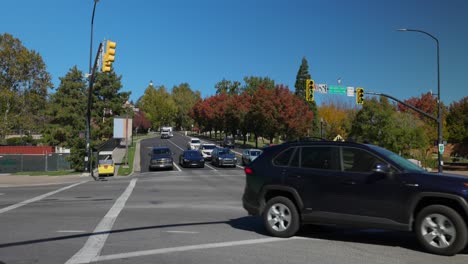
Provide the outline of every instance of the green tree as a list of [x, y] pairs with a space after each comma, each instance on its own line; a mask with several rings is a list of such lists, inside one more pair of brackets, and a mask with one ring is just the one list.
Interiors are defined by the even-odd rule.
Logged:
[[84, 169], [85, 139], [85, 130], [87, 102], [87, 81], [82, 77], [83, 73], [75, 66], [63, 77], [60, 78], [60, 84], [55, 93], [50, 96], [49, 106], [47, 109], [48, 123], [43, 134], [45, 141], [50, 145], [63, 147], [71, 149], [71, 154], [69, 158], [73, 169], [80, 171]]
[[46, 66], [40, 54], [23, 46], [20, 40], [7, 33], [5, 33], [0, 36], [0, 116], [0, 142], [5, 141], [5, 136], [13, 130], [38, 130], [44, 126], [45, 120], [45, 109], [47, 101], [48, 88], [52, 88], [51, 79], [49, 74], [46, 70]]
[[154, 86], [149, 85], [146, 89], [144, 95], [139, 99], [141, 99], [139, 103], [142, 109], [147, 115], [146, 117], [151, 121], [154, 129], [158, 129], [160, 127], [164, 125], [172, 125], [175, 118], [176, 113], [177, 109], [176, 105], [171, 95], [169, 94], [164, 86], [160, 86], [157, 90]]
[[466, 96], [457, 102], [452, 102], [449, 107], [449, 111], [446, 117], [447, 123], [447, 128], [449, 132], [450, 138], [449, 136], [449, 141], [456, 143], [468, 143], [468, 96]]
[[122, 88], [121, 80], [122, 76], [118, 76], [112, 68], [111, 72], [106, 73], [96, 72], [95, 82], [93, 86], [93, 90], [92, 109], [91, 114], [92, 118], [91, 143], [91, 147], [95, 148], [102, 144], [105, 141], [113, 137], [113, 116], [119, 116], [123, 118], [127, 116], [132, 119], [133, 113], [131, 110], [124, 107], [125, 102], [129, 100], [131, 92], [124, 92], [120, 91]]
[[244, 81], [245, 83], [244, 87], [241, 88], [242, 92], [245, 92], [249, 94], [252, 94], [260, 88], [262, 87], [266, 89], [271, 90], [275, 89], [275, 84], [274, 80], [273, 80], [268, 77], [261, 77], [252, 76], [248, 77], [244, 77]]
[[313, 114], [313, 120], [310, 126], [313, 135], [320, 136], [319, 126], [318, 111], [315, 101], [307, 102], [305, 97], [306, 85], [306, 80], [311, 79], [311, 75], [309, 73], [308, 67], [308, 63], [305, 57], [303, 57], [296, 77], [295, 88], [295, 95], [305, 102], [306, 102]]
[[226, 93], [230, 95], [237, 95], [240, 93], [240, 89], [241, 83], [237, 81], [229, 81], [225, 79], [221, 80], [223, 81], [218, 82], [215, 86], [216, 90], [216, 94]]
[[410, 114], [397, 112], [395, 105], [391, 104], [386, 97], [382, 97], [378, 101], [375, 97], [370, 99], [366, 99], [366, 102], [356, 115], [353, 121], [350, 136], [357, 140], [371, 143], [388, 149], [405, 156], [410, 156], [411, 150], [415, 148], [422, 148], [427, 146], [427, 138], [423, 132], [423, 124], [416, 118]]
[[193, 121], [189, 115], [190, 111], [193, 107], [197, 101], [201, 100], [201, 96], [199, 91], [194, 92], [190, 89], [190, 85], [187, 83], [183, 83], [178, 86], [174, 86], [172, 90], [172, 97], [176, 105], [175, 124], [177, 128], [189, 128], [193, 123]]

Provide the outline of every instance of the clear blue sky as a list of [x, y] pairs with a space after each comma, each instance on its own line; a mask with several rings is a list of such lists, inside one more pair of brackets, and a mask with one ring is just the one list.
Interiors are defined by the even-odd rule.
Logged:
[[[242, 81], [245, 76], [266, 76], [294, 90], [295, 79], [301, 60], [305, 56], [309, 64], [309, 71], [317, 83], [336, 84], [340, 76], [344, 86], [364, 87], [366, 91], [387, 93], [401, 99], [418, 96], [430, 90], [437, 92], [436, 44], [432, 39], [420, 33], [395, 31], [399, 28], [412, 28], [428, 31], [440, 40], [441, 93], [442, 101], [447, 104], [468, 95], [468, 1], [464, 0], [173, 0], [167, 1], [151, 0], [100, 0], [97, 4], [94, 25], [93, 58], [100, 41], [111, 39], [117, 42], [117, 52], [114, 67], [117, 74], [122, 75], [123, 91], [132, 91], [131, 99], [135, 101], [141, 96], [151, 80], [157, 85], [163, 85], [170, 89], [175, 85], [186, 82], [205, 97], [215, 94], [214, 85], [222, 79]], [[53, 79], [54, 87], [59, 86], [59, 80], [74, 64], [87, 73], [89, 61], [90, 29], [93, 0], [25, 0], [21, 1], [1, 1], [0, 33], [9, 33], [20, 39], [27, 48], [38, 51], [42, 56]], [[316, 95], [318, 103], [327, 96]]]

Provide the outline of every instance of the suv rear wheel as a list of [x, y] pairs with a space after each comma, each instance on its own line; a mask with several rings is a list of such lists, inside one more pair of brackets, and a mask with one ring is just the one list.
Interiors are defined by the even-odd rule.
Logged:
[[263, 214], [263, 218], [265, 226], [269, 234], [273, 236], [286, 238], [295, 235], [299, 229], [300, 225], [299, 216], [296, 208], [292, 201], [285, 197], [280, 196], [272, 198], [268, 201], [265, 207]]
[[456, 254], [464, 248], [467, 244], [467, 226], [460, 214], [453, 209], [449, 207], [441, 205], [432, 205], [421, 210], [416, 219], [415, 227], [415, 231], [419, 241], [429, 252], [444, 255], [452, 255]]

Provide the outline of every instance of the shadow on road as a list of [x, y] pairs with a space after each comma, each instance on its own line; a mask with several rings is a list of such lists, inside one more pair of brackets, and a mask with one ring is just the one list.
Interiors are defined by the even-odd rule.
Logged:
[[[369, 229], [365, 230], [357, 229], [348, 229], [329, 226], [323, 226], [309, 225], [304, 227], [298, 232], [297, 236], [326, 240], [378, 245], [396, 247], [400, 247], [416, 251], [423, 251], [414, 235], [409, 232], [390, 231]], [[232, 228], [268, 236], [261, 217], [247, 216], [226, 221], [213, 221], [173, 224], [147, 226], [112, 230], [93, 233], [87, 233], [63, 236], [58, 236], [39, 239], [29, 240], [0, 244], [0, 248], [5, 248], [26, 245], [64, 240], [95, 236], [93, 235], [111, 234], [147, 230], [178, 227], [188, 226], [229, 224]], [[468, 247], [460, 254], [468, 255]]]
[[[364, 229], [342, 228], [331, 226], [306, 225], [302, 227], [296, 236], [318, 239], [334, 241], [348, 242], [366, 244], [378, 245], [404, 248], [415, 251], [424, 252], [423, 248], [419, 244], [416, 237], [413, 233], [409, 232], [392, 231], [372, 229]], [[249, 231], [268, 236], [264, 227], [262, 219], [259, 217], [247, 216], [240, 218], [234, 219], [228, 222], [233, 228]], [[458, 254], [468, 255], [468, 244], [464, 251]]]

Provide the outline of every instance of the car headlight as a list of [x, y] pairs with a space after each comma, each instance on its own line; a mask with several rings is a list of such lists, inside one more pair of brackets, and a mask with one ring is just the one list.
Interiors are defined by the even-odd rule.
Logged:
[[183, 159], [184, 162], [188, 162], [190, 160], [186, 159]]
[[234, 157], [234, 160], [237, 160], [237, 157]]
[[201, 162], [205, 160], [204, 159], [200, 159]]

